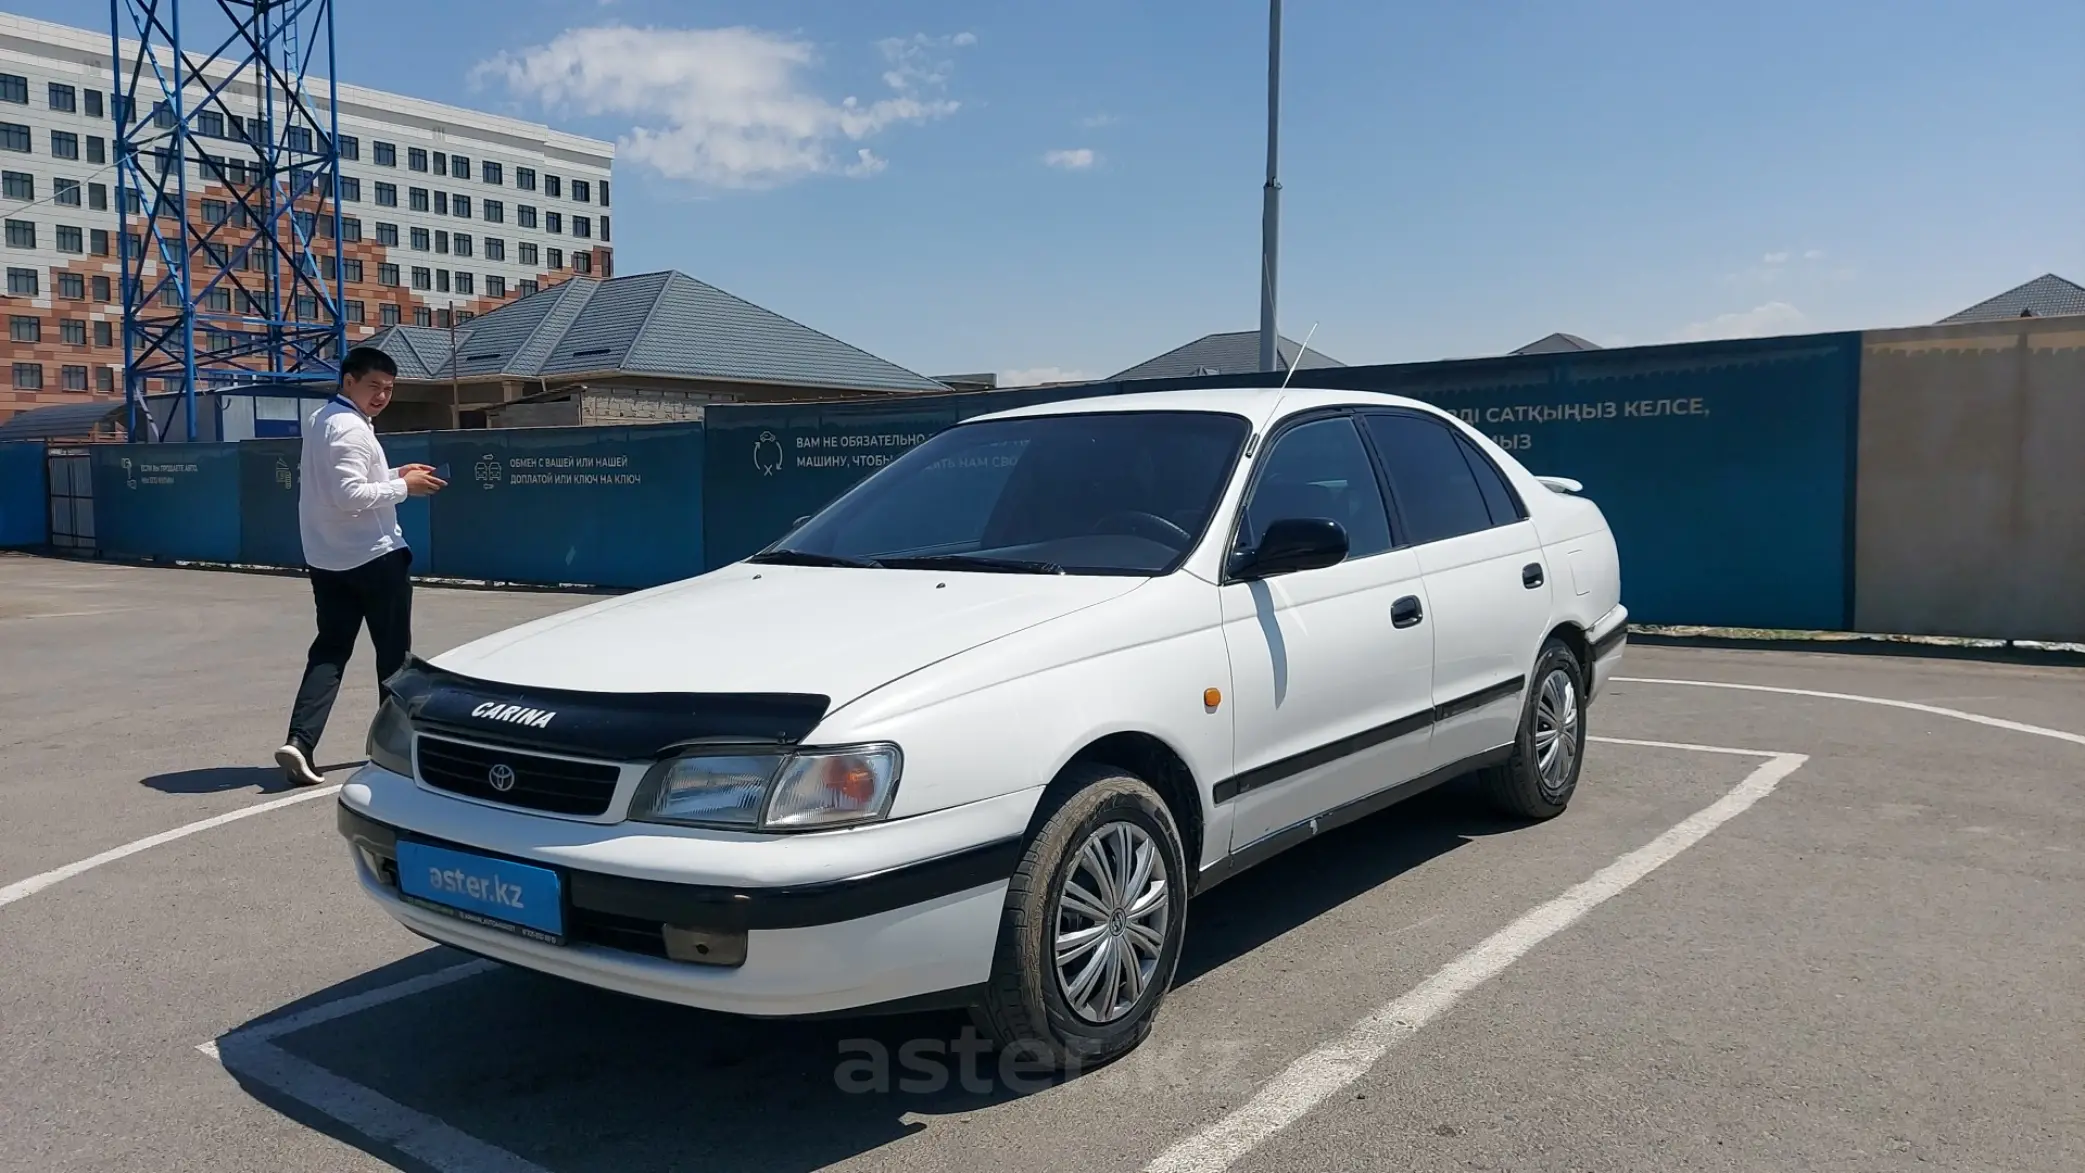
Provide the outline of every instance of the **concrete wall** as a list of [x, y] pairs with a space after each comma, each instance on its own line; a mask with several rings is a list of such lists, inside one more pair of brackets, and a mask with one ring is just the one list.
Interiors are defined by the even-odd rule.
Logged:
[[2085, 640], [2085, 315], [1867, 332], [1863, 337], [1857, 493], [1855, 627], [1870, 632], [2070, 641]]

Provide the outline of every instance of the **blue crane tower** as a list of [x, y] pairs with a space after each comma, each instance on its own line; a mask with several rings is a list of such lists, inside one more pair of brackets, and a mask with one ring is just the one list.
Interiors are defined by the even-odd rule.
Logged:
[[[342, 305], [339, 143], [332, 0], [111, 0], [115, 139], [119, 194], [126, 407], [132, 441], [196, 440], [198, 390], [261, 390], [276, 395], [319, 392], [335, 382], [346, 336]], [[178, 394], [171, 411], [148, 411], [147, 391]]]

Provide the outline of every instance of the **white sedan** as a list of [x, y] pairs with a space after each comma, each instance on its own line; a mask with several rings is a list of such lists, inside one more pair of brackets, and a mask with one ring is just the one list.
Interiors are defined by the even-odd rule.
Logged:
[[993, 1040], [1064, 1068], [1107, 1061], [1145, 1038], [1179, 960], [1191, 897], [1252, 864], [1447, 780], [1476, 774], [1491, 801], [1519, 818], [1555, 817], [1573, 797], [1586, 744], [1588, 706], [1615, 669], [1626, 639], [1616, 548], [1603, 514], [1572, 481], [1534, 476], [1487, 438], [1438, 408], [1389, 395], [1290, 388], [1179, 392], [1075, 400], [982, 416], [933, 435], [755, 556], [695, 578], [583, 606], [412, 663], [387, 684], [364, 766], [340, 792], [339, 821], [365, 892], [413, 932], [482, 956], [637, 996], [752, 1016], [966, 1006]]

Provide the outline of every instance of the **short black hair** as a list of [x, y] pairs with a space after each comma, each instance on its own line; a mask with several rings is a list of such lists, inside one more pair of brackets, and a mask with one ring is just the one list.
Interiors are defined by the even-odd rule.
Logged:
[[398, 367], [392, 357], [377, 348], [369, 346], [356, 346], [350, 350], [341, 367], [342, 380], [359, 380], [373, 371], [380, 371], [396, 379]]

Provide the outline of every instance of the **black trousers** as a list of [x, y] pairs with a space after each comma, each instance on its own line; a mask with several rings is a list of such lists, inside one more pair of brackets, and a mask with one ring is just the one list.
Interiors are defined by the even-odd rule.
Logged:
[[377, 679], [381, 682], [403, 667], [411, 644], [411, 550], [402, 548], [345, 572], [308, 568], [318, 625], [289, 721], [289, 741], [311, 756], [322, 734], [361, 628], [366, 624], [375, 650]]

